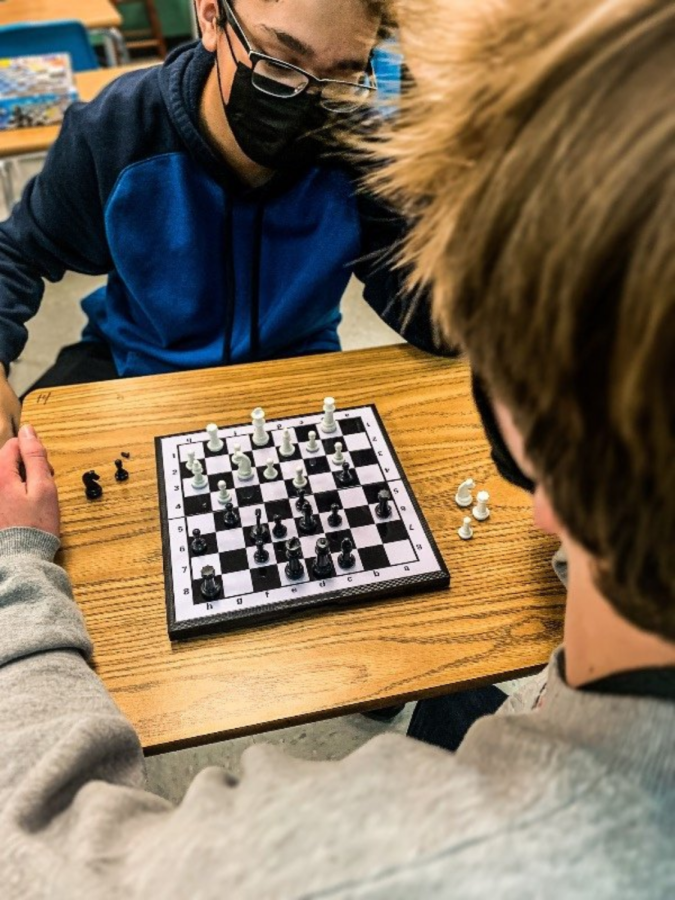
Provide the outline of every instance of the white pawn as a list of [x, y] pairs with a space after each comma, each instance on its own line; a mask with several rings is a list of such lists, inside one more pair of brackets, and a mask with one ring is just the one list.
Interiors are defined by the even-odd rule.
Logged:
[[305, 476], [304, 470], [302, 465], [298, 465], [296, 468], [296, 472], [295, 476], [293, 480], [293, 486], [297, 489], [305, 488], [307, 485], [307, 479]]
[[473, 515], [476, 520], [483, 521], [489, 518], [490, 514], [490, 510], [487, 506], [489, 499], [489, 493], [486, 491], [479, 491], [477, 494], [477, 503], [473, 508]]
[[263, 474], [266, 479], [271, 481], [277, 478], [278, 472], [274, 464], [274, 459], [270, 457], [267, 460], [267, 464]]
[[208, 483], [208, 481], [204, 475], [202, 465], [197, 459], [193, 465], [192, 471], [193, 475], [191, 482], [193, 488], [198, 489], [205, 487]]
[[206, 426], [206, 431], [209, 436], [209, 440], [207, 444], [207, 449], [212, 452], [218, 453], [222, 450], [224, 445], [218, 434], [218, 426], [212, 423]]
[[236, 466], [240, 456], [241, 456], [241, 444], [235, 444], [234, 449], [230, 458], [232, 461], [232, 466]]
[[337, 441], [334, 446], [334, 453], [332, 457], [332, 461], [335, 465], [339, 465], [341, 466], [344, 460], [344, 456], [342, 451], [343, 447], [342, 442]]
[[194, 450], [190, 450], [187, 454], [187, 460], [186, 465], [189, 471], [192, 473], [195, 462], [196, 454]]
[[324, 415], [319, 428], [324, 432], [329, 433], [333, 432], [338, 428], [334, 418], [335, 408], [336, 408], [335, 401], [332, 397], [325, 398], [323, 407]]
[[471, 491], [475, 488], [475, 484], [474, 479], [470, 478], [461, 483], [455, 496], [455, 501], [459, 507], [468, 507], [472, 504], [473, 500]]
[[257, 407], [251, 412], [254, 431], [252, 441], [256, 446], [260, 447], [265, 446], [268, 442], [268, 436], [265, 427], [265, 414], [263, 408]]
[[467, 516], [464, 518], [462, 526], [458, 530], [458, 534], [460, 538], [464, 540], [470, 540], [473, 536], [473, 531], [471, 527], [471, 518]]
[[231, 500], [231, 495], [228, 489], [225, 481], [222, 480], [218, 482], [219, 494], [217, 500], [219, 504], [223, 506]]
[[312, 453], [316, 452], [321, 448], [317, 440], [317, 435], [316, 431], [310, 431], [308, 435], [308, 441], [306, 445], [306, 450]]
[[282, 441], [279, 450], [280, 455], [287, 458], [293, 456], [295, 449], [291, 439], [290, 431], [287, 428], [282, 433]]
[[237, 471], [237, 477], [242, 481], [250, 480], [253, 476], [252, 464], [249, 458], [246, 454], [240, 453], [236, 459]]

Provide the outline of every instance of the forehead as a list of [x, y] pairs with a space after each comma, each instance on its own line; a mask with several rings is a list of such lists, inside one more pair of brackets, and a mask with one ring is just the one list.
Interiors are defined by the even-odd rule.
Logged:
[[317, 60], [323, 67], [347, 58], [367, 58], [377, 36], [379, 20], [368, 13], [367, 5], [361, 0], [236, 0], [234, 7], [250, 29], [255, 31], [257, 35], [270, 35], [269, 29], [285, 32], [313, 50]]

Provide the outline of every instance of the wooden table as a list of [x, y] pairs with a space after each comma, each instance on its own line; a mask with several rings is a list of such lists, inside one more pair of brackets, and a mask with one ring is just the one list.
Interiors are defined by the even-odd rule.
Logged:
[[0, 4], [0, 26], [18, 23], [76, 19], [82, 22], [87, 29], [120, 27], [122, 20], [119, 10], [108, 0], [6, 0]]
[[[0, 159], [47, 151], [58, 137], [60, 130], [60, 125], [53, 125], [19, 129], [0, 132]], [[81, 100], [90, 101], [105, 87], [121, 75], [134, 69], [143, 67], [143, 63], [136, 65], [105, 68], [79, 73], [75, 73], [75, 81]]]
[[[49, 448], [57, 474], [63, 512], [63, 559], [96, 647], [95, 665], [107, 688], [138, 731], [145, 750], [151, 753], [397, 702], [522, 675], [540, 668], [561, 638], [564, 595], [549, 563], [556, 544], [533, 529], [529, 496], [504, 482], [494, 469], [471, 397], [466, 363], [425, 355], [403, 344], [395, 347], [49, 390], [26, 398], [23, 421], [32, 422]], [[248, 421], [252, 407], [262, 404], [270, 418], [320, 409], [324, 395], [334, 395], [342, 407], [375, 401], [452, 575], [450, 590], [333, 612], [307, 615], [287, 622], [172, 644], [167, 635], [153, 437], [202, 428], [208, 420], [223, 425]], [[457, 484], [470, 475], [491, 494], [492, 516], [467, 543], [455, 533], [464, 514], [453, 501]], [[101, 475], [106, 494], [96, 505], [85, 499], [80, 475], [94, 466]], [[113, 460], [124, 450], [131, 452], [129, 482], [115, 484]]]

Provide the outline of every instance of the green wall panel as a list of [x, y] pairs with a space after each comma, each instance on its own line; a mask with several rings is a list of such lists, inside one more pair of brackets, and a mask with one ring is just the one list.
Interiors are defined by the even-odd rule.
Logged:
[[[172, 37], [190, 35], [192, 26], [190, 8], [192, 0], [155, 0], [165, 37]], [[130, 29], [140, 29], [149, 27], [143, 2], [130, 2], [119, 8], [123, 18], [123, 27]]]

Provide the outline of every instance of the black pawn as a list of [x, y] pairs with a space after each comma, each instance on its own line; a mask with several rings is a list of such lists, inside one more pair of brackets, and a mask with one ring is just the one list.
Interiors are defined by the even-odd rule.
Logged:
[[304, 576], [304, 567], [301, 561], [302, 548], [300, 542], [297, 538], [292, 538], [286, 542], [286, 553], [287, 563], [285, 569], [286, 574], [289, 579], [296, 580]]
[[390, 503], [391, 499], [391, 495], [388, 490], [382, 488], [377, 495], [378, 503], [375, 511], [377, 516], [380, 518], [389, 518], [391, 514], [391, 508]]
[[256, 550], [254, 555], [254, 559], [256, 563], [264, 563], [268, 561], [269, 557], [269, 553], [266, 549], [264, 545], [264, 541], [261, 537], [256, 540]]
[[256, 541], [261, 538], [264, 541], [267, 537], [267, 530], [266, 526], [262, 524], [262, 511], [258, 508], [255, 513], [256, 525], [252, 528], [251, 533], [252, 538]]
[[342, 469], [336, 476], [338, 481], [341, 485], [346, 486], [353, 484], [353, 477], [349, 462], [346, 459], [342, 464]]
[[115, 476], [116, 481], [121, 482], [128, 480], [129, 476], [129, 472], [123, 467], [123, 463], [121, 459], [116, 459], [115, 462], [116, 469]]
[[314, 575], [318, 578], [327, 578], [334, 574], [333, 569], [333, 565], [328, 542], [324, 536], [317, 540], [315, 550], [315, 560], [313, 566]]
[[201, 574], [203, 579], [201, 584], [200, 591], [204, 599], [208, 601], [212, 601], [218, 599], [220, 595], [220, 585], [215, 575], [215, 569], [211, 566], [206, 566], [202, 568]]
[[339, 512], [340, 508], [339, 504], [335, 503], [331, 505], [331, 513], [327, 520], [329, 527], [338, 527], [342, 522], [342, 517]]
[[238, 527], [240, 523], [240, 521], [238, 513], [231, 502], [224, 503], [223, 512], [223, 519], [224, 525], [227, 529]]
[[282, 538], [286, 536], [287, 532], [287, 527], [283, 524], [282, 520], [282, 516], [279, 514], [275, 514], [273, 518], [274, 524], [273, 528], [272, 533], [275, 538]]
[[93, 469], [83, 474], [82, 479], [85, 488], [85, 492], [87, 499], [92, 500], [100, 498], [104, 492], [99, 483], [100, 477]]
[[353, 542], [348, 538], [343, 538], [341, 545], [341, 552], [337, 560], [339, 566], [343, 569], [349, 569], [353, 567], [355, 563], [355, 558], [353, 554]]
[[207, 541], [202, 537], [200, 529], [196, 528], [192, 532], [193, 539], [191, 543], [191, 550], [196, 555], [201, 555], [205, 553], [208, 548]]
[[312, 534], [316, 531], [317, 525], [316, 521], [312, 512], [311, 503], [305, 502], [303, 509], [303, 515], [298, 524], [298, 529], [304, 534]]
[[296, 509], [302, 512], [304, 510], [306, 494], [306, 489], [298, 489], [297, 494], [298, 494], [298, 498], [296, 502]]

